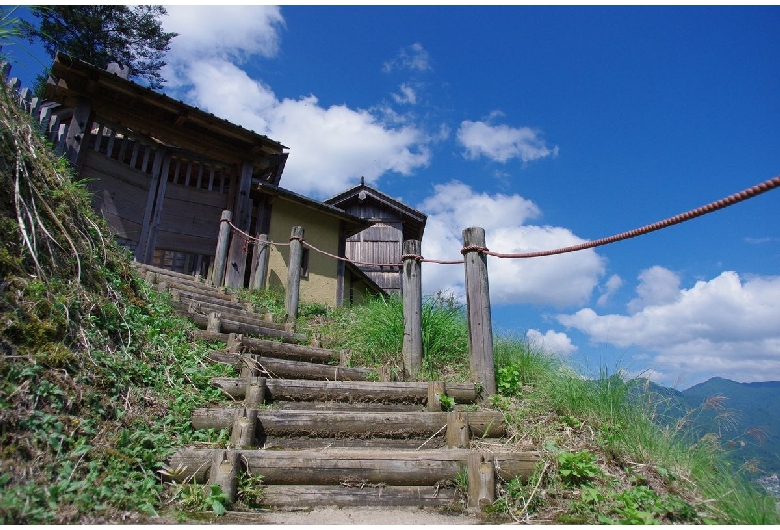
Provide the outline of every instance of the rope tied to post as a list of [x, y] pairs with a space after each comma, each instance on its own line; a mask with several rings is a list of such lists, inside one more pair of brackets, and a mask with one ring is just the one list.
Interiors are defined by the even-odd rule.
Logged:
[[401, 259], [402, 262], [408, 259], [414, 259], [415, 261], [420, 262], [425, 261], [423, 256], [415, 254], [402, 254]]
[[489, 254], [487, 255], [492, 255], [487, 247], [480, 246], [476, 245], [471, 245], [467, 246], [464, 246], [460, 251], [464, 256], [467, 252], [476, 251], [480, 253]]

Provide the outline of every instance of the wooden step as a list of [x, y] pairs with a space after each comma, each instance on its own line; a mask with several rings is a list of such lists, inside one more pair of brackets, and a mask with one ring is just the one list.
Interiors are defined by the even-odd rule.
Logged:
[[[525, 480], [530, 476], [539, 457], [539, 453], [534, 451], [499, 451], [491, 453], [460, 449], [404, 450], [353, 449], [330, 448], [310, 451], [266, 450], [236, 450], [240, 461], [254, 474], [262, 476], [265, 485], [338, 485], [345, 483], [404, 486], [433, 486], [442, 481], [452, 481], [469, 467], [469, 459], [475, 456], [481, 461], [492, 463], [500, 480], [508, 481], [515, 477]], [[177, 482], [191, 480], [197, 483], [203, 483], [208, 479], [215, 449], [180, 448], [169, 459], [168, 469]]]
[[332, 381], [369, 381], [376, 378], [376, 372], [370, 369], [335, 366], [251, 355], [249, 364], [257, 369], [257, 376], [269, 378], [279, 378]]
[[201, 283], [210, 287], [215, 288], [210, 282], [206, 283], [206, 280], [192, 275], [181, 273], [164, 268], [134, 261], [130, 264], [135, 267], [142, 275], [147, 272], [151, 272], [176, 279]]
[[250, 309], [251, 305], [244, 303], [225, 299], [201, 293], [191, 290], [185, 290], [168, 287], [166, 292], [169, 292], [173, 301], [181, 300], [187, 303], [191, 301], [213, 305], [215, 310], [248, 311], [256, 315], [261, 315], [264, 319], [267, 313], [263, 310], [258, 310]]
[[[330, 401], [358, 403], [363, 402], [394, 403], [427, 403], [431, 382], [399, 382], [313, 381], [290, 379], [244, 378], [212, 378], [212, 383], [234, 399], [244, 399], [248, 384], [262, 384], [266, 387], [264, 393], [266, 401]], [[444, 393], [460, 404], [475, 403], [478, 397], [476, 383], [451, 383], [447, 382], [444, 387]]]
[[[345, 355], [342, 351], [315, 347], [294, 343], [285, 343], [236, 335], [232, 344], [234, 349], [242, 353], [257, 354], [270, 357], [316, 363], [329, 364], [339, 363]], [[231, 344], [229, 333], [216, 333], [204, 331], [197, 331], [194, 338], [214, 342], [222, 342], [226, 344]], [[234, 363], [238, 361], [229, 357], [236, 354], [214, 352], [214, 359], [224, 359], [220, 361]]]
[[[358, 412], [336, 411], [282, 411], [261, 409], [253, 411], [257, 421], [256, 438], [261, 439], [266, 436], [291, 437], [295, 436], [312, 437], [354, 437], [367, 436], [393, 438], [421, 437], [434, 435], [451, 423], [452, 416], [446, 412]], [[471, 436], [482, 438], [497, 438], [506, 435], [506, 426], [503, 414], [497, 411], [486, 410], [465, 413]], [[191, 416], [192, 426], [197, 429], [216, 429], [231, 428], [236, 414], [236, 409], [223, 408], [195, 409]]]
[[303, 401], [277, 401], [266, 405], [269, 410], [289, 410], [312, 411], [337, 411], [354, 412], [358, 411], [371, 412], [423, 412], [426, 408], [424, 404], [384, 403], [353, 403], [326, 401], [305, 402]]
[[[228, 319], [222, 318], [220, 321], [220, 333], [228, 333], [260, 335], [264, 337], [277, 338], [290, 343], [299, 343], [308, 341], [308, 337], [303, 334], [279, 330], [269, 327], [247, 324]], [[179, 313], [188, 318], [200, 328], [205, 331], [208, 326], [208, 317], [195, 313], [190, 313], [186, 311], [179, 311]]]
[[[277, 486], [271, 485], [263, 487], [263, 506], [278, 509], [300, 509], [329, 506], [340, 507], [417, 507], [421, 506], [432, 507], [446, 507], [461, 508], [465, 501], [465, 493], [457, 487], [454, 481], [445, 481], [433, 486], [397, 486], [379, 485], [373, 486], [349, 481], [336, 486]], [[376, 521], [377, 524], [389, 524], [393, 521]]]

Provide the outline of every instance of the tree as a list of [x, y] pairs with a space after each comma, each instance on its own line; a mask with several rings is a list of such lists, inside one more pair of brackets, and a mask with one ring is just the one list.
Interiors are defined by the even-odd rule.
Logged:
[[58, 51], [104, 69], [111, 61], [129, 67], [129, 77], [146, 81], [152, 89], [160, 89], [165, 81], [159, 72], [165, 64], [163, 57], [176, 33], [163, 31], [160, 17], [168, 13], [163, 6], [139, 5], [135, 6], [117, 5], [56, 5], [31, 7], [31, 11], [40, 22], [39, 27], [23, 20], [21, 27], [23, 34], [32, 43], [37, 38], [52, 56]]

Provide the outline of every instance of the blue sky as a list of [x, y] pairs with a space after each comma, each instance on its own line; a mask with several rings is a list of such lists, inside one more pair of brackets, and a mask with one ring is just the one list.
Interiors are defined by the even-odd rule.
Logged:
[[[600, 238], [664, 219], [780, 175], [780, 10], [779, 6], [734, 7], [563, 7], [284, 6], [196, 7], [170, 6], [163, 26], [179, 33], [168, 55], [165, 93], [289, 145], [291, 154], [280, 185], [322, 201], [366, 179], [367, 183], [429, 215], [422, 247], [426, 259], [458, 259], [463, 228], [484, 226], [490, 250], [507, 253], [549, 249]], [[780, 191], [774, 191], [713, 214], [639, 238], [573, 254], [527, 260], [488, 259], [494, 331], [528, 338], [586, 371], [625, 370], [682, 389], [715, 376], [744, 381], [780, 380], [780, 226], [777, 221]], [[423, 290], [463, 293], [463, 266], [423, 264]], [[21, 49], [11, 49], [15, 74], [29, 83], [37, 72]]]

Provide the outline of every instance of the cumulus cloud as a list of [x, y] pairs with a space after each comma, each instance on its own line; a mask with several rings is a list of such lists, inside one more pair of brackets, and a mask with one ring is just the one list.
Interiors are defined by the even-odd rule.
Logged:
[[600, 287], [601, 294], [597, 301], [597, 305], [601, 306], [606, 305], [613, 294], [618, 291], [623, 284], [623, 280], [618, 275], [614, 274], [606, 282], [603, 287]]
[[544, 350], [545, 351], [562, 355], [569, 355], [577, 350], [577, 346], [573, 345], [570, 338], [564, 333], [550, 330], [543, 334], [539, 330], [533, 329], [529, 329], [525, 335], [531, 344]]
[[163, 20], [164, 30], [177, 32], [178, 36], [171, 41], [170, 51], [165, 56], [170, 68], [166, 73], [170, 82], [175, 85], [189, 82], [192, 75], [190, 62], [197, 58], [214, 58], [241, 63], [253, 54], [272, 58], [278, 52], [280, 40], [279, 32], [285, 25], [279, 6], [231, 6], [203, 5], [197, 6], [171, 5], [166, 7], [168, 14]]
[[[585, 242], [565, 228], [524, 224], [541, 215], [539, 208], [532, 202], [516, 194], [511, 195], [478, 193], [463, 183], [453, 182], [435, 186], [433, 194], [418, 207], [428, 214], [423, 251], [425, 257], [442, 260], [461, 260], [462, 231], [472, 225], [485, 228], [487, 246], [494, 251], [502, 253], [517, 253], [579, 244]], [[491, 301], [496, 304], [531, 303], [563, 307], [587, 302], [604, 271], [603, 259], [591, 249], [573, 254], [565, 254], [529, 260], [488, 258], [488, 266]], [[426, 292], [449, 290], [462, 296], [464, 279], [462, 266], [426, 264], [423, 274], [423, 287]]]
[[394, 58], [384, 63], [382, 71], [386, 73], [399, 70], [405, 70], [421, 72], [432, 69], [429, 53], [425, 49], [420, 43], [415, 43], [407, 47], [402, 48]]
[[672, 273], [659, 267], [654, 267], [640, 274], [637, 303], [632, 305], [633, 313], [626, 315], [615, 314], [599, 315], [593, 309], [585, 308], [573, 314], [562, 314], [555, 317], [561, 324], [588, 334], [593, 342], [611, 344], [620, 348], [637, 347], [654, 353], [653, 367], [664, 372], [678, 374], [727, 374], [737, 381], [775, 380], [780, 370], [780, 276], [741, 278], [736, 272], [728, 271], [708, 281], [699, 281], [689, 289], [678, 289], [673, 293], [669, 287], [680, 280]]
[[671, 271], [659, 266], [654, 266], [641, 272], [638, 277], [640, 282], [636, 290], [638, 296], [630, 301], [628, 307], [629, 312], [635, 313], [641, 310], [645, 307], [665, 304], [673, 302], [680, 296], [679, 286], [680, 282], [678, 275]]
[[[341, 191], [357, 182], [361, 176], [371, 185], [386, 171], [407, 175], [418, 168], [428, 166], [430, 159], [429, 138], [420, 129], [401, 120], [388, 122], [380, 112], [349, 108], [345, 105], [321, 106], [316, 96], [310, 94], [280, 99], [263, 81], [250, 77], [240, 64], [251, 56], [273, 57], [278, 51], [284, 20], [278, 7], [262, 6], [171, 6], [164, 24], [166, 29], [180, 33], [172, 42], [171, 50], [166, 57], [169, 63], [164, 74], [171, 81], [167, 88], [170, 94], [211, 113], [278, 141], [291, 149], [283, 180], [286, 188], [321, 200]], [[427, 51], [416, 45], [402, 51], [400, 64], [421, 70], [427, 62]], [[416, 92], [402, 84], [402, 96], [413, 104]]]
[[473, 160], [483, 156], [495, 161], [503, 163], [516, 158], [525, 163], [550, 156], [557, 156], [558, 146], [551, 148], [547, 146], [539, 131], [528, 127], [521, 127], [517, 128], [506, 125], [493, 125], [484, 121], [470, 121], [466, 120], [461, 123], [457, 133], [457, 140], [465, 149], [464, 156], [468, 159]]

